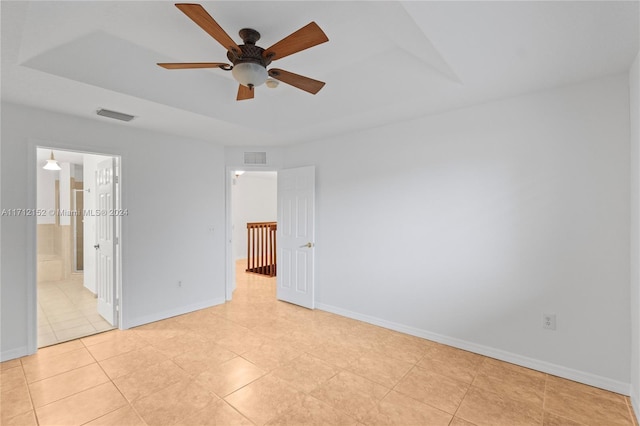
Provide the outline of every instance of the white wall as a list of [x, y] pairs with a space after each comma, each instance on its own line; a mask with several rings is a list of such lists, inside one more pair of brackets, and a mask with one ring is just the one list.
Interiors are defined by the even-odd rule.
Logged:
[[[59, 204], [60, 210], [67, 212], [71, 211], [71, 197], [70, 186], [71, 170], [72, 164], [65, 162], [59, 162], [61, 169], [59, 172]], [[60, 214], [60, 226], [71, 226], [71, 218], [69, 214]]]
[[48, 212], [55, 209], [55, 182], [59, 177], [60, 171], [44, 170], [41, 163], [36, 167], [37, 175], [37, 209], [47, 212], [46, 214], [37, 217], [37, 224], [55, 224], [55, 215]]
[[[212, 143], [129, 128], [125, 125], [89, 120], [7, 103], [2, 103], [0, 208], [35, 208], [36, 145], [121, 156], [122, 207], [130, 212], [122, 221], [123, 327], [129, 327], [223, 302], [225, 297], [224, 276], [225, 254], [224, 231], [224, 149]], [[36, 316], [28, 302], [28, 296], [35, 286], [35, 220], [23, 217], [2, 217], [1, 302], [1, 356], [3, 360], [26, 354], [35, 342], [35, 335], [27, 328]], [[171, 170], [159, 169], [155, 164], [166, 164], [167, 157], [171, 159]], [[178, 279], [182, 281], [182, 287], [177, 286]]]
[[[620, 75], [573, 86], [495, 102], [298, 146], [285, 150], [284, 167], [317, 164], [316, 300], [318, 307], [391, 327], [627, 394], [630, 374], [629, 241], [629, 128], [628, 77]], [[542, 313], [557, 313], [557, 331], [542, 330]]]
[[631, 265], [631, 326], [632, 330], [631, 339], [631, 383], [632, 387], [631, 396], [636, 415], [640, 419], [640, 104], [640, 52], [630, 70], [629, 78], [630, 94], [630, 104], [631, 168], [631, 251], [630, 255]]
[[237, 178], [232, 186], [232, 202], [233, 244], [234, 260], [247, 258], [247, 233], [246, 224], [250, 222], [268, 222], [277, 220], [277, 172], [247, 172]]
[[[83, 278], [85, 287], [95, 294], [96, 292], [96, 250], [93, 246], [97, 243], [96, 238], [96, 217], [91, 215], [86, 215], [83, 219], [84, 232], [83, 245]], [[83, 154], [83, 182], [84, 196], [83, 201], [84, 209], [89, 210], [96, 210], [96, 175], [98, 163], [110, 157], [92, 154]]]

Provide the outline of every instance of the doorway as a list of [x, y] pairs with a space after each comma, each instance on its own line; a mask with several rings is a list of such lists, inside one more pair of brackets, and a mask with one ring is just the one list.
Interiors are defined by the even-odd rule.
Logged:
[[231, 172], [230, 208], [231, 226], [231, 243], [232, 263], [235, 270], [234, 274], [233, 289], [238, 278], [245, 277], [247, 266], [247, 260], [250, 255], [250, 242], [248, 238], [248, 229], [247, 224], [255, 223], [276, 222], [277, 218], [277, 171], [245, 171], [235, 170]]
[[[36, 264], [37, 334], [37, 347], [39, 348], [117, 328], [116, 317], [106, 317], [99, 312], [100, 299], [99, 254], [95, 247], [101, 212], [98, 208], [97, 197], [100, 192], [97, 177], [100, 163], [106, 161], [119, 166], [119, 157], [56, 149], [36, 147], [36, 210], [38, 214], [36, 220], [37, 259]], [[113, 273], [113, 299], [117, 300], [119, 274]], [[114, 186], [113, 196], [114, 210], [120, 205], [119, 187]], [[51, 170], [42, 168], [52, 157], [58, 169]], [[119, 217], [114, 217], [113, 238], [119, 234]], [[113, 167], [114, 176], [119, 175], [119, 167]], [[114, 264], [119, 266], [119, 255]]]
[[[315, 307], [315, 172], [315, 165], [279, 170], [275, 184], [276, 194], [277, 260], [276, 296], [278, 300], [291, 303], [311, 309]], [[234, 186], [238, 186], [238, 179], [245, 174], [228, 168], [227, 197], [227, 233], [228, 237], [226, 299], [231, 301], [236, 281], [236, 257], [233, 244], [240, 239], [233, 233], [239, 233], [246, 224], [238, 219], [234, 220], [234, 203]]]

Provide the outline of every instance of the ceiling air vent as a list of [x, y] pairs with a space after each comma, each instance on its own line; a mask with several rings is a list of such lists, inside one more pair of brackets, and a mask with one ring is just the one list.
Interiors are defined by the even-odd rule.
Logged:
[[244, 152], [244, 165], [266, 165], [267, 163], [266, 152]]
[[128, 122], [135, 118], [134, 116], [127, 114], [109, 110], [104, 109], [100, 109], [97, 111], [97, 115], [98, 115], [119, 120]]

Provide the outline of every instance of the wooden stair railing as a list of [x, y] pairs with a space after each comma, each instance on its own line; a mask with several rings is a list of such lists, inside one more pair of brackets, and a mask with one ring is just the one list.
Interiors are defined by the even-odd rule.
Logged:
[[276, 240], [277, 222], [255, 222], [253, 223], [247, 223], [247, 267], [246, 272], [256, 273], [272, 277], [276, 276]]

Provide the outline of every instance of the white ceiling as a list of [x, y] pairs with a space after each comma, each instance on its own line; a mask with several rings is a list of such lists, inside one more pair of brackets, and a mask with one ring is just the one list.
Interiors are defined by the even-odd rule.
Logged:
[[[154, 65], [158, 62], [227, 61], [224, 49], [169, 1], [39, 1], [1, 1], [2, 28], [2, 99], [130, 127], [149, 129], [231, 145], [279, 145], [303, 142], [538, 90], [570, 84], [628, 70], [639, 49], [639, 1], [520, 2], [387, 1], [209, 1], [200, 3], [238, 43], [237, 30], [250, 26], [263, 34], [258, 46], [267, 47], [311, 21], [316, 21], [331, 41], [277, 61], [270, 65], [327, 82], [326, 86], [315, 96], [281, 83], [275, 90], [260, 85], [253, 100], [236, 102], [237, 83], [223, 70], [166, 70]], [[135, 115], [137, 119], [125, 124], [94, 115], [100, 107]]]

